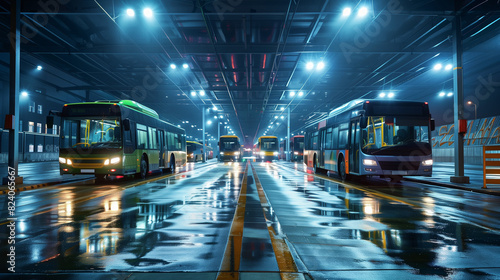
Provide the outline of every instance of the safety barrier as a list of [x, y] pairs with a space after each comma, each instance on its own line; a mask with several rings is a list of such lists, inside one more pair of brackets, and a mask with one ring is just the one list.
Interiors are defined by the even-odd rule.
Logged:
[[488, 184], [500, 184], [500, 145], [496, 145], [494, 146], [483, 146], [483, 188], [486, 189]]

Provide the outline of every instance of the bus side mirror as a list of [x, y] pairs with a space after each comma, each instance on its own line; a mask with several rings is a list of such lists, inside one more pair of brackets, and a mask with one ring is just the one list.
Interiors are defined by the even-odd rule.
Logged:
[[122, 122], [124, 130], [125, 131], [130, 131], [130, 120], [128, 119], [124, 119]]
[[360, 128], [364, 128], [363, 129], [367, 127], [367, 117], [363, 116], [362, 118], [361, 116], [360, 123]]
[[51, 129], [53, 127], [54, 121], [54, 116], [49, 115], [49, 116], [46, 117], [46, 122], [47, 128]]
[[435, 121], [436, 120], [432, 119], [430, 121], [430, 127], [431, 131], [434, 131], [435, 129]]

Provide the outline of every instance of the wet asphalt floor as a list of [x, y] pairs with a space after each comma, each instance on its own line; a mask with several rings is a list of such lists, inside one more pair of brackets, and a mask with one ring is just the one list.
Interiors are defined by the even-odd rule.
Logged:
[[[274, 279], [500, 279], [500, 197], [410, 182], [392, 184], [380, 179], [340, 183], [339, 179], [312, 175], [301, 164], [289, 163], [212, 163], [189, 164], [178, 173], [150, 178], [146, 184], [130, 179], [113, 180], [99, 185], [91, 183], [61, 185], [20, 192], [16, 196], [15, 273], [8, 272], [6, 264], [0, 276], [4, 279]], [[7, 198], [0, 209], [2, 230], [0, 260], [4, 265], [8, 260]]]

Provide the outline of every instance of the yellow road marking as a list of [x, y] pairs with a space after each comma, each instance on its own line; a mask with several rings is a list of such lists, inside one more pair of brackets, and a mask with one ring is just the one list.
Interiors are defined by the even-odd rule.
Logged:
[[[299, 273], [297, 267], [289, 249], [284, 239], [278, 235], [276, 233], [274, 229], [269, 222], [267, 226], [273, 248], [276, 258], [279, 270], [280, 270], [281, 279], [286, 280], [304, 279], [303, 274]], [[254, 178], [258, 192], [259, 198], [262, 206], [268, 205], [268, 202], [257, 174], [255, 169], [252, 164], [252, 169]]]
[[247, 162], [243, 176], [238, 203], [232, 223], [228, 240], [219, 272], [216, 280], [235, 280], [239, 279], [239, 271], [241, 254], [244, 223], [244, 219], [246, 203], [247, 185], [247, 178], [248, 164]]

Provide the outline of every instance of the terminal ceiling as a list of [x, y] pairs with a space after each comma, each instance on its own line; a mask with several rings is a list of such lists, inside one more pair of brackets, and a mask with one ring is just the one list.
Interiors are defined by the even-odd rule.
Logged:
[[[163, 119], [186, 127], [187, 133], [201, 139], [202, 109], [209, 109], [207, 120], [222, 114], [237, 135], [244, 138], [246, 144], [251, 144], [268, 129], [268, 135], [286, 136], [286, 114], [289, 107], [291, 114], [291, 132], [296, 134], [337, 106], [357, 98], [377, 98], [381, 91], [393, 91], [397, 99], [429, 101], [433, 115], [439, 123], [452, 122], [441, 112], [452, 105], [452, 99], [438, 99], [437, 93], [454, 89], [452, 71], [434, 71], [433, 66], [437, 63], [448, 64], [453, 62], [452, 23], [454, 15], [461, 14], [464, 57], [464, 83], [466, 99], [474, 96], [474, 89], [486, 81], [498, 87], [493, 81], [499, 81], [500, 14], [498, 1], [422, 1], [400, 0], [380, 1], [278, 0], [152, 1], [88, 0], [21, 1], [22, 39], [21, 46], [21, 87], [29, 87], [30, 78], [58, 89], [56, 98], [73, 101], [109, 99], [132, 99], [156, 110]], [[3, 0], [0, 5], [3, 34], [9, 33], [10, 1]], [[8, 71], [8, 37], [3, 38], [2, 72]], [[482, 110], [495, 112], [490, 98], [483, 98]], [[141, 10], [147, 6], [152, 8], [153, 18], [145, 19]], [[320, 70], [306, 68], [310, 61], [316, 66], [321, 60], [325, 66]], [[355, 15], [362, 6], [368, 7], [368, 14], [362, 18]], [[127, 8], [133, 8], [137, 14], [133, 19], [124, 14]], [[347, 17], [342, 16], [343, 9], [350, 4], [353, 13]], [[36, 65], [43, 65], [43, 73], [32, 74]], [[206, 130], [217, 135], [211, 127]], [[199, 96], [202, 89], [206, 95]], [[190, 125], [181, 124], [188, 120]]]

